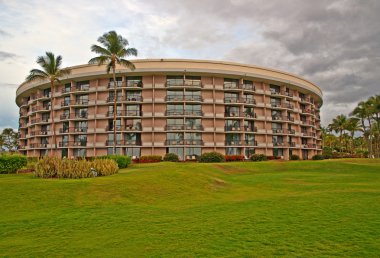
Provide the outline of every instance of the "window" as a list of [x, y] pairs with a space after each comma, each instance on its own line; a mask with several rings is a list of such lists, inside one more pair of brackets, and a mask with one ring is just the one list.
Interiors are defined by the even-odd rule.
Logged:
[[239, 80], [237, 79], [228, 78], [224, 78], [224, 88], [227, 89], [233, 89], [238, 88], [239, 82]]
[[184, 156], [183, 158], [184, 154], [184, 148], [182, 147], [171, 147], [167, 148], [167, 153], [173, 153], [177, 155], [178, 155], [179, 159], [182, 160], [183, 160]]
[[226, 150], [226, 155], [240, 155], [241, 153], [241, 148], [231, 147], [227, 147]]
[[273, 151], [273, 156], [276, 157], [280, 157], [284, 156], [283, 153], [283, 149], [278, 148], [274, 148]]
[[140, 76], [128, 76], [127, 79], [127, 87], [142, 87], [143, 85], [142, 81], [142, 77]]
[[139, 148], [127, 147], [126, 150], [126, 155], [132, 157], [133, 159], [135, 158], [139, 158], [141, 155], [141, 149]]
[[280, 86], [274, 85], [271, 84], [270, 87], [270, 91], [273, 93], [280, 93]]
[[78, 148], [79, 149], [74, 149], [74, 157], [85, 157], [86, 155], [86, 149]]
[[185, 155], [186, 160], [196, 160], [196, 156], [197, 157], [201, 155], [201, 148], [185, 148]]
[[[108, 149], [107, 147], [107, 155], [112, 155], [114, 154], [113, 149], [113, 147], [109, 147]], [[115, 154], [120, 155], [121, 155], [121, 153], [122, 149], [120, 148], [115, 148]]]
[[247, 147], [245, 150], [245, 156], [248, 158], [252, 156], [254, 153], [255, 155], [255, 149], [250, 147]]

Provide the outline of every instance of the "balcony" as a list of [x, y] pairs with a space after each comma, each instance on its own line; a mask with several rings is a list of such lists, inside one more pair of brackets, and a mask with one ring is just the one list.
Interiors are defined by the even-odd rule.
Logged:
[[305, 120], [301, 120], [301, 124], [304, 125], [308, 125], [312, 126], [315, 124], [311, 121]]
[[203, 130], [203, 126], [201, 125], [193, 125], [181, 124], [177, 124], [175, 125], [166, 125], [165, 128], [166, 131], [178, 131], [182, 130], [197, 131], [201, 131]]
[[63, 141], [59, 142], [59, 147], [86, 147], [87, 145], [87, 141]]
[[272, 128], [272, 133], [275, 134], [283, 134], [284, 133], [284, 129], [278, 128]]
[[287, 143], [283, 142], [273, 142], [273, 146], [276, 147], [286, 147], [289, 145]]
[[45, 123], [49, 122], [49, 118], [37, 118], [35, 119], [31, 119], [31, 124], [44, 123]]
[[63, 88], [61, 91], [62, 94], [66, 94], [71, 92], [72, 88], [71, 87], [69, 88]]
[[126, 87], [133, 88], [142, 88], [143, 86], [143, 82], [140, 80], [127, 80]]
[[168, 139], [165, 141], [165, 145], [170, 146], [176, 146], [181, 145], [179, 146], [186, 145], [192, 145], [192, 146], [196, 145], [201, 146], [203, 145], [203, 141], [201, 140], [185, 139], [186, 140], [174, 139]]
[[288, 119], [286, 117], [278, 116], [272, 116], [272, 120], [275, 121], [285, 121]]
[[248, 126], [244, 126], [245, 133], [246, 132], [257, 132], [257, 127]]
[[[115, 100], [115, 98], [112, 96], [108, 96], [106, 101], [109, 103], [110, 102], [114, 102]], [[123, 101], [123, 97], [121, 96], [117, 96], [116, 99], [116, 102], [120, 102]]]
[[251, 91], [255, 91], [255, 86], [252, 84], [243, 84], [243, 89], [246, 90]]
[[244, 98], [243, 101], [246, 105], [256, 105], [256, 103], [255, 99]]
[[59, 147], [68, 147], [69, 145], [69, 141], [63, 141], [59, 142]]
[[239, 126], [225, 126], [225, 128], [224, 128], [226, 132], [229, 131], [241, 131], [242, 128]]
[[70, 100], [66, 100], [68, 101], [62, 101], [61, 103], [61, 107], [66, 107], [70, 105]]
[[49, 131], [45, 130], [40, 130], [42, 131], [33, 131], [29, 134], [32, 136], [45, 136], [49, 134]]
[[[117, 117], [124, 116], [130, 116], [135, 117], [142, 116], [143, 114], [143, 112], [139, 110], [124, 110], [122, 111], [116, 111], [116, 115]], [[108, 111], [106, 114], [107, 117], [112, 117], [114, 116], [114, 112], [112, 111]]]
[[32, 112], [45, 111], [50, 111], [51, 106], [49, 105], [45, 105], [41, 106], [36, 106], [32, 107]]
[[188, 95], [176, 96], [169, 96], [169, 95], [165, 97], [165, 101], [170, 102], [178, 102], [189, 101], [198, 102], [202, 102], [203, 100], [201, 96], [192, 96]]
[[302, 134], [303, 137], [316, 137], [316, 133], [309, 132], [303, 131]]
[[192, 110], [186, 111], [188, 110], [167, 110], [165, 113], [166, 116], [203, 116], [203, 112], [199, 110]]
[[239, 84], [237, 83], [239, 82], [224, 82], [223, 88], [227, 90], [239, 90], [243, 88], [243, 85]]
[[286, 134], [290, 134], [294, 135], [295, 134], [295, 130], [293, 129], [285, 129], [284, 132]]
[[236, 97], [226, 97], [224, 98], [224, 102], [225, 104], [234, 103], [244, 103], [245, 101], [246, 100]]
[[126, 96], [124, 100], [124, 101], [129, 102], [141, 102], [143, 101], [143, 97], [141, 96]]
[[47, 148], [48, 143], [33, 143], [28, 146], [31, 148]]
[[76, 112], [72, 118], [77, 119], [87, 119], [88, 117], [88, 113], [86, 112], [78, 112], [78, 113]]
[[303, 142], [302, 147], [303, 148], [310, 148], [308, 149], [312, 148], [316, 148], [316, 144], [313, 144], [309, 143], [305, 144]]
[[90, 85], [88, 84], [81, 84], [83, 85], [78, 85], [75, 87], [73, 87], [72, 91], [75, 92], [82, 92], [89, 91]]
[[312, 111], [309, 109], [302, 109], [301, 112], [303, 114], [312, 114]]
[[289, 147], [296, 147], [296, 143], [294, 142], [288, 142]]
[[311, 102], [310, 98], [304, 97], [300, 97], [300, 101], [303, 103], [311, 103]]
[[225, 112], [225, 117], [242, 117], [244, 113], [242, 112], [237, 111], [235, 112]]
[[286, 117], [286, 120], [289, 122], [294, 122], [294, 117]]
[[70, 113], [68, 113], [60, 115], [60, 120], [66, 120], [70, 118]]
[[244, 112], [244, 116], [246, 119], [250, 119], [257, 118], [257, 117], [256, 113], [246, 112]]
[[285, 103], [283, 106], [284, 108], [293, 110], [294, 109], [294, 105], [289, 103]]
[[139, 140], [116, 140], [116, 142], [115, 142], [112, 140], [107, 140], [105, 144], [107, 145], [105, 146], [114, 146], [114, 144], [117, 146], [141, 146], [141, 141]]
[[114, 84], [114, 81], [110, 81], [108, 84], [108, 89], [113, 89], [115, 88], [115, 84], [116, 82], [116, 87], [119, 88], [123, 86], [123, 82], [121, 81], [116, 81]]
[[245, 140], [244, 144], [245, 142], [245, 146], [257, 146], [257, 144], [258, 146], [257, 141], [251, 140]]
[[240, 140], [226, 140], [225, 143], [226, 146], [242, 146], [243, 144], [244, 143]]
[[78, 99], [74, 101], [71, 101], [71, 105], [75, 105], [77, 106], [84, 105], [88, 105], [89, 101], [88, 99]]
[[202, 86], [202, 84], [200, 80], [194, 80], [184, 79], [186, 80], [178, 79], [168, 79], [166, 82], [166, 87], [188, 87], [201, 88]]
[[284, 108], [286, 108], [279, 102], [275, 103], [271, 103], [271, 108], [281, 108], [279, 109]]

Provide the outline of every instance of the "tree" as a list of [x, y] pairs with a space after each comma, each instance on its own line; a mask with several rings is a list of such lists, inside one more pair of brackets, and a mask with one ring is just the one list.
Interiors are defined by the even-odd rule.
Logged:
[[342, 137], [343, 133], [346, 129], [347, 118], [346, 116], [341, 114], [342, 115], [339, 115], [335, 118], [334, 118], [332, 122], [329, 126], [332, 129], [336, 132], [339, 133], [340, 148], [340, 152], [342, 155], [342, 148], [343, 150], [342, 141]]
[[346, 129], [350, 134], [350, 144], [351, 154], [353, 154], [354, 144], [354, 138], [355, 132], [361, 131], [363, 130], [360, 124], [360, 119], [353, 117], [352, 117], [348, 119], [346, 123]]
[[29, 82], [38, 81], [36, 80], [42, 81], [47, 80], [50, 84], [51, 91], [50, 98], [50, 113], [52, 124], [53, 139], [52, 140], [53, 144], [51, 144], [51, 150], [50, 154], [53, 155], [53, 148], [55, 149], [57, 148], [56, 139], [55, 129], [54, 114], [53, 115], [54, 109], [54, 88], [56, 82], [60, 83], [60, 78], [61, 78], [70, 74], [71, 70], [67, 68], [61, 68], [62, 62], [62, 58], [59, 54], [56, 58], [52, 52], [46, 52], [44, 56], [39, 56], [36, 62], [41, 66], [42, 70], [38, 69], [34, 69], [30, 70], [30, 74], [26, 77], [26, 81]]
[[14, 152], [17, 151], [18, 145], [19, 134], [11, 128], [4, 128], [0, 136], [0, 148], [6, 148], [4, 149], [10, 152]]
[[113, 124], [113, 154], [117, 153], [116, 152], [116, 127], [117, 93], [116, 76], [115, 72], [117, 64], [128, 68], [134, 71], [135, 67], [134, 64], [123, 58], [131, 56], [137, 56], [137, 50], [134, 48], [126, 48], [129, 44], [128, 40], [119, 35], [114, 31], [110, 31], [100, 36], [97, 41], [103, 46], [93, 45], [91, 47], [91, 51], [100, 55], [91, 59], [90, 59], [88, 63], [91, 64], [106, 65], [107, 74], [112, 70], [113, 75], [114, 91]]

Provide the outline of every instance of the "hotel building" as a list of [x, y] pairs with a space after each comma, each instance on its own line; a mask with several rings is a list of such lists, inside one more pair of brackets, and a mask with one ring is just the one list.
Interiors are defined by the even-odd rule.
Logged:
[[[294, 153], [304, 159], [310, 159], [313, 155], [321, 153], [320, 109], [322, 102], [322, 92], [318, 87], [309, 81], [293, 74], [268, 68], [236, 63], [217, 61], [172, 59], [147, 59], [133, 61], [137, 69], [132, 71], [120, 66], [116, 70], [116, 97], [112, 74], [107, 74], [104, 66], [90, 65], [82, 65], [71, 67], [71, 75], [61, 79], [61, 83], [55, 86], [53, 94], [47, 81], [21, 84], [17, 90], [16, 102], [20, 110], [19, 126], [20, 140], [19, 151], [28, 156], [35, 157], [47, 155], [51, 152], [61, 157], [96, 156], [111, 154], [116, 141], [116, 153], [138, 157], [144, 155], [164, 155], [168, 153], [177, 153], [182, 160], [194, 159], [199, 155], [206, 152], [216, 151], [227, 155], [239, 154], [248, 157], [254, 153], [280, 157], [287, 159]], [[115, 139], [113, 119], [115, 111], [117, 118], [115, 126], [117, 133]], [[114, 98], [117, 98], [117, 107], [114, 111]], [[56, 135], [54, 140], [53, 127]]]

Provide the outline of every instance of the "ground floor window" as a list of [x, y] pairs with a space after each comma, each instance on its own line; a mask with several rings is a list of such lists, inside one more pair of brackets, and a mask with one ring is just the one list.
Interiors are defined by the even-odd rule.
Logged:
[[86, 157], [86, 149], [74, 149], [74, 157]]
[[47, 156], [48, 154], [48, 149], [44, 149], [40, 150], [40, 156], [42, 157], [43, 156]]
[[[113, 147], [109, 147], [108, 149], [107, 147], [107, 155], [112, 155], [114, 154], [113, 151]], [[121, 155], [121, 148], [116, 148], [115, 150], [115, 154], [118, 155]]]
[[69, 149], [65, 148], [63, 150], [62, 148], [61, 155], [62, 158], [67, 158], [68, 156], [68, 150]]
[[196, 160], [198, 156], [202, 155], [201, 154], [201, 148], [185, 148], [186, 161], [187, 160]]
[[170, 147], [168, 148], [167, 149], [167, 153], [172, 153], [176, 154], [179, 158], [179, 160], [183, 160], [184, 152], [184, 148], [182, 147]]
[[250, 158], [254, 153], [255, 155], [255, 149], [253, 148], [246, 148], [245, 151], [245, 156], [246, 158]]
[[141, 149], [139, 148], [132, 148], [128, 147], [127, 149], [126, 147], [126, 155], [132, 157], [132, 159], [139, 158], [141, 155]]
[[231, 147], [227, 147], [226, 150], [226, 155], [241, 155], [241, 148]]
[[284, 156], [283, 151], [283, 149], [275, 148], [273, 150], [273, 156], [275, 157], [279, 157]]

